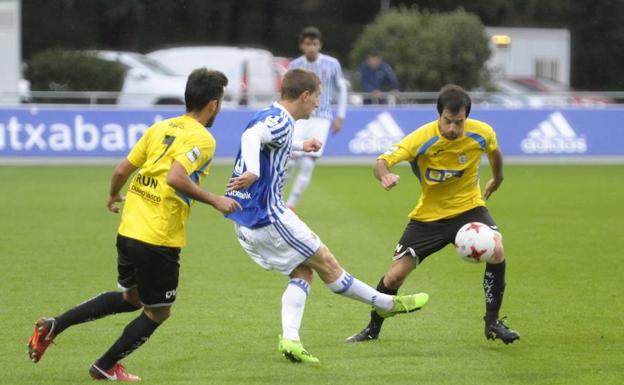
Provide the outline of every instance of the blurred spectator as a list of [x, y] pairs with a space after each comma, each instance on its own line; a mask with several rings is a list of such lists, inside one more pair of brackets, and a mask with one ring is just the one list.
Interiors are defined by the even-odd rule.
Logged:
[[376, 51], [369, 51], [364, 62], [360, 65], [360, 79], [362, 91], [371, 94], [364, 98], [364, 104], [386, 104], [386, 99], [384, 93], [390, 91], [393, 93], [397, 93], [399, 89], [399, 84], [396, 76], [390, 65], [384, 61]]

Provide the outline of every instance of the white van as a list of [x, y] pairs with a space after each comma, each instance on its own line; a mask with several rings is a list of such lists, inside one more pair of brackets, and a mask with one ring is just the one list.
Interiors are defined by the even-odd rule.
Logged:
[[271, 52], [262, 49], [220, 46], [197, 46], [195, 47], [183, 47], [163, 49], [150, 53], [146, 55], [169, 68], [179, 75], [186, 76], [193, 70], [200, 67], [204, 67], [221, 71], [227, 76], [229, 81], [224, 99], [227, 105], [248, 105], [254, 107], [264, 106], [269, 104], [277, 98], [276, 84], [276, 75], [274, 69], [273, 56]]
[[117, 101], [118, 105], [129, 106], [175, 105], [184, 104], [184, 95], [187, 77], [176, 75], [173, 71], [144, 55], [135, 52], [100, 50], [101, 51], [89, 51], [100, 59], [117, 62], [123, 66], [126, 71], [124, 82]]

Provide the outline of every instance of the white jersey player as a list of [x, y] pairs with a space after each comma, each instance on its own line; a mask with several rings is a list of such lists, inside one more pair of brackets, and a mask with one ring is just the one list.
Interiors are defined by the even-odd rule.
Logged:
[[[309, 138], [315, 138], [322, 142], [322, 146], [318, 151], [307, 153], [295, 152], [295, 158], [300, 167], [287, 202], [287, 206], [294, 209], [298, 201], [307, 188], [311, 180], [316, 160], [322, 155], [331, 125], [333, 133], [339, 132], [346, 114], [347, 98], [347, 91], [339, 61], [333, 57], [320, 53], [321, 45], [321, 33], [316, 27], [308, 27], [303, 29], [299, 37], [299, 45], [303, 55], [289, 63], [289, 69], [300, 68], [312, 71], [320, 78], [322, 91], [319, 105], [309, 119], [297, 121], [294, 136], [295, 141]], [[337, 90], [337, 115], [334, 120], [331, 103]]]

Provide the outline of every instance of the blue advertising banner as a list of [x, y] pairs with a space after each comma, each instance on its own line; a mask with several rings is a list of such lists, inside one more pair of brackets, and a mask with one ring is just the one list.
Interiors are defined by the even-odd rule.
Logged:
[[[21, 158], [119, 158], [125, 156], [147, 128], [154, 122], [184, 113], [178, 108], [128, 109], [113, 108], [34, 107], [0, 108], [0, 157]], [[474, 108], [470, 117], [487, 122], [496, 130], [499, 144], [505, 155], [531, 157], [552, 157], [581, 158], [589, 156], [624, 157], [624, 107], [600, 108], [520, 109], [486, 109]], [[341, 132], [330, 136], [325, 151], [325, 156], [372, 158], [383, 152], [419, 126], [437, 118], [434, 106], [389, 109], [365, 107], [349, 109]], [[217, 141], [216, 157], [234, 157], [238, 151], [240, 134], [256, 111], [243, 109], [223, 109], [211, 130]]]

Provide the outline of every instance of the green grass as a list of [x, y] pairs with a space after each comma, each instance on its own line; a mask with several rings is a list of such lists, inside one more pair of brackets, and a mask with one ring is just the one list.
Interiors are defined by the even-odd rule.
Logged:
[[[508, 261], [506, 296], [501, 314], [509, 316], [509, 324], [522, 333], [522, 340], [509, 346], [484, 340], [481, 318], [484, 308], [481, 284], [484, 265], [464, 264], [449, 247], [430, 258], [411, 275], [402, 291], [427, 291], [432, 299], [423, 311], [389, 320], [379, 341], [354, 345], [343, 344], [343, 339], [365, 326], [369, 310], [362, 304], [332, 294], [317, 278], [314, 282], [304, 318], [302, 336], [305, 346], [323, 362], [319, 366], [292, 365], [277, 354], [277, 336], [280, 332], [280, 298], [287, 279], [277, 273], [267, 273], [253, 263], [240, 248], [233, 233], [233, 225], [208, 207], [197, 205], [188, 224], [188, 246], [182, 253], [181, 281], [172, 316], [143, 347], [123, 361], [148, 384], [535, 384], [621, 384], [624, 371], [624, 262], [622, 252], [624, 205], [624, 166], [507, 166], [505, 183], [488, 204], [503, 233]], [[117, 338], [126, 323], [136, 315], [119, 315], [72, 328], [60, 336], [37, 366], [28, 361], [25, 346], [35, 320], [42, 315], [55, 315], [100, 292], [116, 289], [115, 236], [118, 217], [107, 212], [105, 203], [111, 167], [0, 167], [0, 293], [0, 359], [4, 384], [90, 384], [87, 367]], [[348, 271], [374, 287], [385, 270], [419, 192], [417, 183], [407, 167], [396, 168], [403, 178], [400, 186], [388, 194], [374, 181], [369, 167], [319, 167], [297, 213], [316, 231]], [[205, 187], [222, 192], [230, 167], [215, 167]]]

